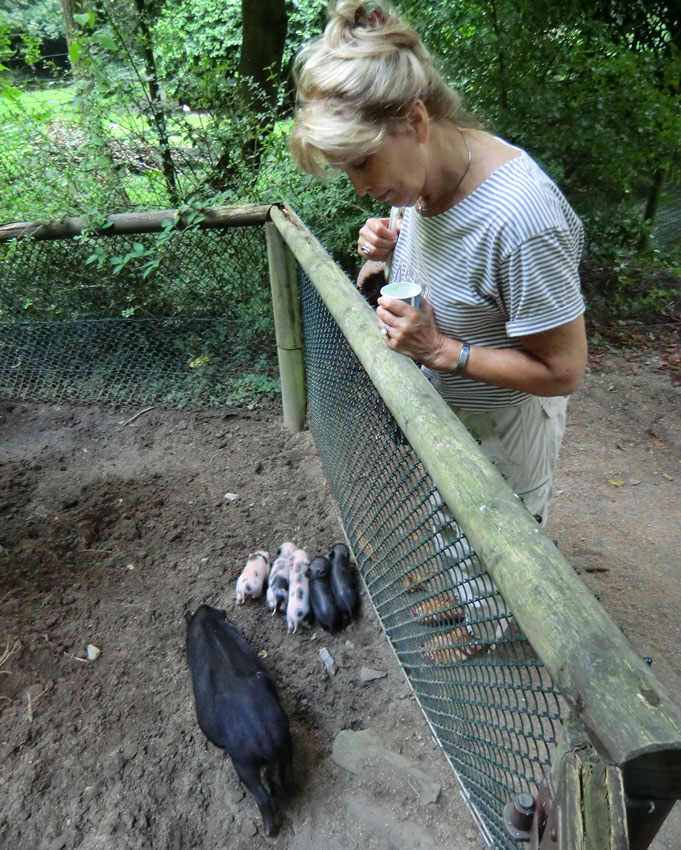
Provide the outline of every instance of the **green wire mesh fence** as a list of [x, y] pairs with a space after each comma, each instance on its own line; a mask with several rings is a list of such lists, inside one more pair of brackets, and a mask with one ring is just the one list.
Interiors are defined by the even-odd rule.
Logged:
[[279, 392], [264, 235], [261, 227], [228, 228], [151, 233], [40, 241], [28, 238], [0, 244], [0, 345], [0, 394], [22, 400], [133, 404], [158, 403], [193, 406], [247, 404], [258, 397]]
[[[503, 806], [520, 792], [534, 792], [548, 768], [566, 710], [547, 673], [524, 638], [505, 616], [497, 591], [455, 519], [443, 510], [437, 490], [310, 281], [301, 275], [309, 424], [362, 576], [382, 624], [427, 719], [463, 787], [464, 795], [490, 845], [509, 850], [517, 846], [503, 828]], [[482, 649], [469, 636], [462, 639], [463, 598], [466, 602], [467, 622], [495, 637]]]
[[262, 227], [232, 227], [211, 229], [174, 229], [159, 233], [126, 233], [103, 237], [96, 235], [54, 240], [18, 239], [0, 244], [0, 266], [3, 286], [0, 295], [0, 319], [25, 319], [97, 318], [130, 315], [137, 317], [166, 316], [217, 316], [237, 318], [244, 309], [258, 308], [260, 315], [269, 317], [271, 312], [267, 260]]
[[260, 394], [277, 392], [278, 386], [272, 339], [267, 352], [254, 362], [239, 321], [217, 318], [153, 318], [149, 319], [107, 319], [52, 322], [0, 323], [0, 396], [18, 400], [34, 401], [133, 405], [151, 403], [178, 406], [229, 406], [249, 403]]

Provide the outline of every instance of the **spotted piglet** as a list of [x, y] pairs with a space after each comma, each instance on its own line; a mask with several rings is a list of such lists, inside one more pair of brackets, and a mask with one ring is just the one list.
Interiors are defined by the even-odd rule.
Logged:
[[268, 552], [264, 551], [258, 551], [249, 555], [246, 565], [238, 579], [236, 585], [236, 604], [242, 604], [247, 596], [257, 598], [262, 592], [264, 585], [267, 580], [270, 570], [270, 556]]
[[293, 552], [289, 578], [289, 595], [287, 607], [287, 632], [295, 633], [299, 624], [308, 617], [310, 609], [309, 598], [309, 579], [306, 573], [309, 566], [309, 560], [305, 551], [298, 549]]
[[285, 610], [288, 598], [290, 565], [295, 548], [295, 544], [291, 542], [283, 542], [279, 548], [272, 566], [269, 577], [269, 583], [266, 595], [267, 604], [273, 615], [279, 610]]

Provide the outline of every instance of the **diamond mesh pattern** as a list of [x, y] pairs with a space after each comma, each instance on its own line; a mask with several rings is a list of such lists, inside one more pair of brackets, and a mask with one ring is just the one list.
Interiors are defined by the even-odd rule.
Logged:
[[[519, 792], [533, 791], [549, 765], [564, 709], [547, 673], [499, 604], [500, 598], [455, 519], [446, 510], [430, 478], [309, 280], [302, 274], [301, 289], [307, 374], [309, 423], [362, 576], [377, 613], [427, 719], [466, 792], [466, 796], [489, 840], [498, 848], [516, 848], [503, 826], [502, 813], [505, 803]], [[459, 663], [451, 656], [462, 648], [454, 630], [462, 628], [462, 598], [467, 599], [468, 623], [497, 637], [481, 651], [472, 651], [469, 659]], [[476, 605], [486, 597], [485, 616], [476, 620]], [[467, 564], [465, 581], [457, 568]], [[471, 638], [468, 649], [478, 649]]]
[[[0, 322], [0, 395], [21, 400], [130, 404], [161, 403], [183, 406], [243, 404], [278, 390], [275, 344], [264, 233], [261, 227], [176, 231], [170, 235], [155, 233], [43, 241], [24, 239], [0, 244], [0, 316], [8, 320]], [[133, 254], [117, 271], [117, 259]], [[145, 275], [150, 258], [160, 262]]]
[[[480, 560], [440, 497], [429, 476], [308, 279], [302, 275], [301, 286], [310, 427], [364, 581], [379, 618], [433, 732], [464, 788], [464, 795], [491, 845], [509, 850], [517, 846], [504, 831], [501, 813], [506, 802], [521, 791], [533, 791], [549, 765], [565, 709], [548, 675], [508, 615]], [[276, 374], [265, 248], [262, 228], [236, 228], [228, 230], [182, 232], [159, 246], [160, 265], [143, 279], [143, 258], [131, 260], [114, 276], [109, 261], [86, 263], [100, 242], [88, 239], [48, 242], [25, 240], [0, 246], [3, 281], [0, 309], [11, 321], [0, 323], [0, 394], [11, 398], [109, 403], [230, 404], [255, 370], [261, 381]], [[108, 238], [107, 258], [160, 243], [156, 234]], [[485, 641], [461, 632], [468, 624], [487, 637]], [[135, 306], [134, 318], [118, 318], [126, 303]], [[255, 333], [261, 355], [253, 357]], [[28, 312], [36, 321], [16, 321]], [[30, 290], [31, 304], [21, 302]], [[69, 315], [70, 321], [48, 320]]]

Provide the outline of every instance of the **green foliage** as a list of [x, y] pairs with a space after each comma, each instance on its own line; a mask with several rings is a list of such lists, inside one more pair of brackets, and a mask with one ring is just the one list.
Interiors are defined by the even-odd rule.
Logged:
[[230, 385], [230, 400], [232, 404], [253, 409], [264, 399], [274, 399], [282, 392], [279, 377], [253, 372], [233, 380]]
[[[93, 5], [75, 17], [82, 30], [71, 42], [72, 84], [67, 88], [49, 84], [43, 92], [29, 92], [12, 64], [38, 62], [40, 39], [57, 37], [63, 28], [59, 0], [0, 0], [0, 221], [84, 215], [95, 225], [109, 212], [176, 207], [195, 224], [206, 204], [288, 200], [350, 274], [357, 270], [356, 233], [365, 217], [389, 212], [370, 198], [357, 198], [344, 175], [324, 186], [295, 171], [288, 149], [290, 92], [284, 84], [273, 110], [237, 77], [241, 32], [241, 0], [169, 0], [143, 3], [150, 29], [142, 28], [132, 1]], [[587, 224], [589, 254], [615, 265], [630, 260], [651, 228], [643, 220], [643, 206], [659, 169], [665, 170], [667, 184], [678, 181], [681, 152], [681, 49], [673, 42], [664, 4], [654, 3], [643, 21], [634, 5], [614, 14], [610, 5], [590, 0], [572, 0], [562, 5], [543, 0], [401, 1], [400, 8], [423, 35], [445, 77], [464, 94], [466, 102], [492, 131], [527, 149], [558, 182]], [[172, 268], [177, 219], [157, 239], [136, 238], [124, 247], [102, 239], [80, 256], [84, 276], [107, 275], [108, 287], [76, 288], [66, 297], [54, 297], [46, 281], [11, 293], [11, 309], [23, 315], [147, 315], [160, 308], [175, 315], [184, 309], [181, 287], [166, 283], [162, 299], [153, 287]], [[323, 26], [326, 4], [318, 0], [288, 3], [289, 22], [284, 64]], [[245, 322], [269, 314], [268, 291], [259, 277], [243, 314]], [[651, 263], [675, 262], [653, 237], [646, 258]], [[677, 258], [681, 245], [667, 241]]]
[[679, 177], [681, 158], [681, 52], [663, 39], [664, 22], [647, 19], [657, 34], [642, 44], [621, 13], [610, 18], [598, 4], [571, 2], [564, 6], [539, 0], [478, 0], [477, 4], [440, 2], [425, 5], [417, 0], [404, 0], [402, 7], [435, 53], [447, 78], [465, 94], [466, 102], [494, 132], [528, 150], [557, 181], [586, 222], [590, 250], [613, 256], [622, 249], [634, 251], [643, 230], [642, 200], [651, 189], [658, 169], [665, 169], [669, 182]]
[[[153, 37], [158, 56], [159, 67], [168, 95], [190, 105], [194, 108], [211, 109], [221, 108], [220, 81], [235, 77], [237, 73], [242, 34], [241, 25], [241, 0], [167, 0], [154, 24]], [[287, 39], [283, 57], [283, 65], [286, 69], [295, 55], [311, 35], [320, 31], [326, 18], [326, 3], [319, 0], [297, 0], [288, 4], [288, 24]]]
[[63, 21], [61, 5], [59, 0], [0, 0], [0, 29], [6, 28], [9, 33], [14, 36], [28, 36], [41, 40], [45, 38], [54, 39], [63, 33]]
[[241, 40], [241, 0], [167, 0], [153, 28], [153, 35], [159, 59], [159, 71], [170, 96], [196, 107], [212, 107], [216, 103], [210, 99], [220, 78], [232, 77], [236, 74]]

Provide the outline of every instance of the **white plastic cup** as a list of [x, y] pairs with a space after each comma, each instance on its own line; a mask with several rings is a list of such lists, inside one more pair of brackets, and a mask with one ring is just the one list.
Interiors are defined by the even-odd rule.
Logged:
[[420, 306], [420, 297], [422, 290], [421, 285], [408, 281], [398, 281], [383, 286], [380, 291], [381, 295], [392, 297], [405, 302], [418, 309]]

